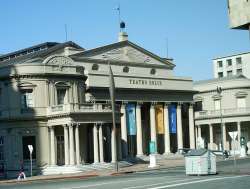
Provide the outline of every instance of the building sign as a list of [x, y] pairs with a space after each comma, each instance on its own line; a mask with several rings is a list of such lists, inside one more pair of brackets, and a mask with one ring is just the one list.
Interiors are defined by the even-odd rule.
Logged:
[[136, 127], [135, 112], [135, 104], [127, 104], [126, 107], [126, 121], [127, 125], [128, 135], [136, 135]]
[[132, 85], [143, 85], [156, 86], [160, 86], [162, 85], [162, 81], [158, 80], [153, 80], [147, 79], [149, 80], [143, 79], [129, 79], [129, 84]]
[[155, 106], [156, 118], [156, 124], [157, 134], [164, 134], [164, 119], [163, 115], [164, 117], [163, 110], [163, 106], [161, 105], [157, 105]]
[[170, 105], [169, 108], [169, 119], [170, 133], [176, 133], [176, 106], [174, 105]]

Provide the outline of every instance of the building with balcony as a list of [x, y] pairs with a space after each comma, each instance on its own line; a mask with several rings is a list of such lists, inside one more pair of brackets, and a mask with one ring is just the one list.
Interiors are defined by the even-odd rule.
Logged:
[[[200, 92], [194, 95], [195, 107], [195, 120], [196, 138], [201, 137], [205, 140], [205, 147], [209, 148], [213, 150], [221, 150], [221, 138], [223, 138], [223, 144], [225, 150], [233, 150], [235, 145], [236, 150], [239, 150], [240, 146], [239, 138], [242, 136], [246, 139], [248, 148], [250, 150], [250, 79], [247, 78], [241, 75], [236, 76], [200, 81], [194, 82], [194, 89]], [[227, 132], [236, 131], [238, 132], [237, 140], [236, 144], [233, 144], [232, 140]], [[217, 87], [221, 87], [222, 91], [221, 94], [218, 94]], [[222, 132], [221, 132], [221, 124], [222, 126]], [[248, 150], [248, 154], [250, 151]]]
[[[150, 52], [127, 40], [127, 35], [121, 31], [118, 42], [97, 48], [86, 50], [73, 42], [57, 43], [45, 43], [4, 55], [0, 56], [0, 162], [4, 167], [8, 175], [18, 172], [20, 161], [24, 161], [25, 165], [29, 165], [29, 153], [27, 145], [33, 145], [34, 149], [32, 158], [36, 169], [45, 174], [47, 169], [55, 167], [58, 171], [63, 166], [67, 170], [80, 171], [83, 165], [93, 163], [115, 162], [116, 154], [119, 161], [134, 157], [142, 158], [149, 155], [149, 141], [154, 142], [158, 154], [167, 154], [174, 153], [183, 148], [195, 148], [193, 112], [193, 92], [192, 79], [188, 77], [176, 77], [173, 73], [174, 65], [172, 59], [162, 58]], [[112, 67], [114, 77], [116, 96], [117, 134], [112, 128], [112, 113], [110, 105], [109, 86], [109, 68], [108, 64]], [[114, 140], [117, 140], [117, 150], [114, 146]]]
[[250, 78], [250, 52], [244, 52], [246, 53], [241, 53], [228, 56], [220, 57], [213, 59], [213, 70], [214, 78], [221, 78], [234, 76], [239, 75], [243, 75], [248, 78]]

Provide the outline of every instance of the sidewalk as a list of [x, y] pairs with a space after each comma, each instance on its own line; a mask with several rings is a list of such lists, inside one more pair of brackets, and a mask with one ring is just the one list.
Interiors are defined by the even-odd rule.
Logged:
[[85, 179], [93, 177], [102, 176], [112, 176], [126, 174], [136, 172], [146, 171], [151, 170], [155, 170], [163, 168], [172, 168], [185, 165], [184, 164], [184, 158], [179, 158], [181, 157], [174, 159], [162, 159], [157, 161], [158, 165], [160, 165], [155, 168], [148, 168], [148, 162], [146, 163], [140, 163], [132, 165], [132, 166], [120, 168], [118, 173], [114, 170], [106, 169], [108, 170], [97, 170], [85, 173], [69, 174], [49, 175], [40, 175], [31, 177], [27, 177], [27, 179], [18, 181], [17, 179], [3, 180], [0, 181], [0, 186], [1, 184], [16, 183], [26, 183], [32, 181], [41, 181], [45, 180], [50, 181], [48, 180], [73, 179]]

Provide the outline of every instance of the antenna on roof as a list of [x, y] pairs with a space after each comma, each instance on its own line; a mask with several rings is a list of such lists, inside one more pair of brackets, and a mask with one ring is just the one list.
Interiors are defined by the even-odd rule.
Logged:
[[68, 36], [67, 32], [68, 34], [67, 29], [67, 24], [65, 24], [65, 41], [69, 40], [68, 39], [68, 37], [67, 34]]
[[[118, 14], [118, 22], [121, 26], [121, 13], [120, 2], [117, 7], [114, 9], [117, 10]], [[120, 26], [120, 30], [121, 32], [121, 28]]]
[[168, 45], [168, 38], [166, 38], [166, 54], [168, 59], [168, 53], [169, 49], [167, 48], [169, 48]]

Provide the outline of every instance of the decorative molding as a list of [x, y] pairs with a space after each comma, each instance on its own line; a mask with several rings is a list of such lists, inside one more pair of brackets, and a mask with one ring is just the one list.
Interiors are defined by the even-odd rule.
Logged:
[[235, 94], [236, 98], [243, 98], [247, 96], [249, 94], [247, 92], [243, 91], [239, 91]]
[[71, 65], [75, 62], [72, 59], [66, 56], [56, 55], [52, 55], [54, 56], [51, 56], [47, 58], [43, 61], [44, 64], [51, 65], [56, 65], [60, 67], [61, 66], [66, 66]]

